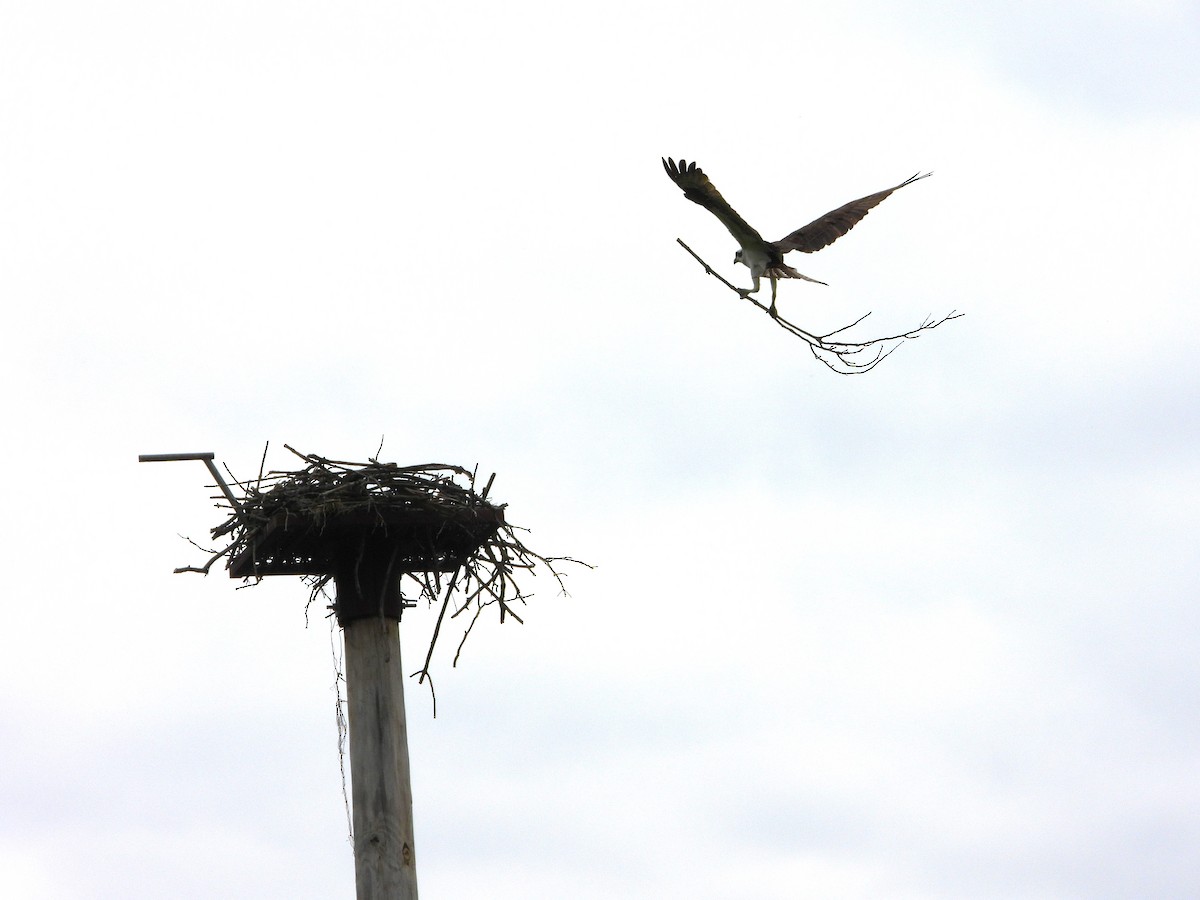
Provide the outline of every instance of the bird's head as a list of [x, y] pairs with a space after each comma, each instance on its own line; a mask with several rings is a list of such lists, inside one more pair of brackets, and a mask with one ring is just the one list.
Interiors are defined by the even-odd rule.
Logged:
[[734, 263], [743, 263], [743, 249], [739, 249], [735, 252]]

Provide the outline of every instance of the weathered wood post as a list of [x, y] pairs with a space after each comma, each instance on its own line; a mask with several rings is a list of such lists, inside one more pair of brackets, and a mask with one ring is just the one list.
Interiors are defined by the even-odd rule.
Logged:
[[381, 898], [417, 899], [411, 786], [398, 629], [398, 622], [390, 618], [369, 617], [346, 623], [344, 629], [352, 785], [353, 830], [358, 900]]
[[381, 507], [303, 514], [288, 510], [276, 515], [228, 566], [232, 578], [277, 574], [332, 575], [336, 588], [335, 612], [344, 634], [357, 900], [417, 900], [416, 851], [398, 622], [405, 606], [400, 590], [400, 578], [408, 572], [453, 571], [504, 523], [500, 507], [437, 510]]
[[392, 555], [378, 552], [360, 560], [342, 560], [335, 564], [336, 610], [344, 636], [351, 771], [354, 850], [358, 900], [417, 900], [417, 892], [412, 798], [398, 623], [403, 607], [399, 586], [400, 573], [393, 570]]
[[[443, 617], [456, 588], [480, 610], [495, 603], [502, 623], [507, 615], [521, 621], [508, 603], [526, 600], [512, 576], [542, 562], [562, 589], [562, 578], [552, 562], [570, 557], [543, 557], [528, 550], [505, 521], [504, 507], [487, 501], [492, 480], [477, 494], [473, 472], [456, 466], [435, 465], [400, 467], [390, 463], [344, 463], [296, 453], [309, 465], [299, 472], [270, 472], [251, 482], [234, 482], [243, 490], [240, 499], [224, 481], [211, 453], [141, 455], [140, 461], [201, 460], [208, 467], [230, 508], [230, 518], [212, 530], [213, 537], [230, 541], [202, 567], [184, 566], [175, 572], [207, 572], [218, 559], [226, 559], [233, 579], [256, 579], [270, 575], [315, 576], [313, 598], [332, 580], [337, 591], [332, 609], [344, 634], [353, 810], [357, 900], [417, 900], [416, 853], [399, 634], [401, 615], [409, 605], [399, 590], [402, 577], [410, 574], [431, 603], [441, 592], [441, 573], [451, 573], [422, 673], [426, 675]], [[455, 483], [454, 476], [470, 479], [470, 487]]]

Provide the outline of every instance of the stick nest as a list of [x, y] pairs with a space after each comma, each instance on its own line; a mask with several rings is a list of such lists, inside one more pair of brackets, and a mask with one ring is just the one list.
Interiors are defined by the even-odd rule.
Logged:
[[[402, 593], [408, 584], [403, 606], [415, 607], [420, 599], [440, 607], [423, 666], [416, 674], [423, 681], [429, 674], [430, 661], [447, 612], [452, 620], [470, 612], [454, 657], [455, 666], [465, 641], [485, 608], [496, 607], [501, 624], [510, 616], [523, 623], [513, 605], [524, 605], [531, 596], [517, 580], [547, 570], [561, 594], [565, 595], [564, 574], [557, 565], [566, 562], [592, 567], [574, 558], [543, 556], [529, 549], [517, 533], [523, 530], [504, 522], [500, 512], [506, 505], [487, 500], [495, 475], [478, 491], [475, 471], [447, 464], [403, 466], [371, 459], [364, 463], [338, 461], [284, 447], [306, 463], [296, 471], [260, 471], [257, 479], [242, 481], [230, 475], [238, 503], [235, 509], [224, 496], [215, 497], [229, 517], [211, 530], [212, 538], [225, 545], [215, 551], [203, 567], [181, 567], [174, 571], [207, 573], [218, 559], [233, 560], [257, 547], [270, 525], [282, 515], [303, 517], [316, 524], [347, 513], [364, 511], [384, 514], [407, 511], [456, 522], [483, 512], [502, 523], [451, 571], [416, 571], [400, 574]], [[311, 589], [309, 605], [321, 598], [329, 600], [326, 590], [332, 574], [305, 575]], [[260, 576], [247, 578], [248, 583], [262, 581]]]
[[[416, 512], [451, 515], [460, 511], [505, 508], [486, 501], [491, 479], [481, 494], [475, 490], [475, 473], [459, 466], [436, 464], [403, 467], [373, 459], [365, 463], [336, 461], [309, 454], [301, 456], [309, 465], [298, 471], [270, 472], [251, 483], [237, 482], [243, 492], [238, 510], [233, 510], [226, 521], [212, 530], [213, 538], [231, 537], [232, 547], [228, 552], [232, 557], [254, 544], [270, 520], [279, 514], [308, 518], [319, 522], [347, 512], [410, 510]], [[466, 484], [457, 483], [456, 477], [466, 479]]]

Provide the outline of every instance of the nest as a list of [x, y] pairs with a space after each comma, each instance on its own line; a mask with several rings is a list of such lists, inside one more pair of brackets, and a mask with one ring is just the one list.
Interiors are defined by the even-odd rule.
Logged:
[[[487, 500], [495, 475], [478, 491], [475, 471], [444, 464], [401, 466], [372, 459], [365, 463], [332, 460], [286, 448], [306, 463], [299, 471], [260, 471], [256, 480], [232, 482], [240, 494], [236, 504], [218, 497], [229, 516], [210, 531], [214, 540], [224, 543], [202, 567], [181, 567], [176, 572], [208, 572], [217, 560], [225, 558], [231, 575], [256, 583], [269, 574], [305, 575], [311, 587], [310, 603], [329, 596], [325, 590], [331, 580], [347, 578], [347, 568], [368, 556], [387, 555], [386, 584], [400, 586], [397, 609], [387, 613], [396, 617], [422, 599], [440, 607], [423, 668], [417, 674], [425, 679], [444, 620], [470, 614], [454, 657], [456, 665], [463, 645], [485, 608], [496, 607], [501, 624], [509, 617], [524, 622], [514, 608], [531, 597], [517, 581], [546, 569], [563, 595], [566, 589], [557, 562], [587, 564], [568, 557], [545, 557], [529, 549], [504, 517], [505, 506]], [[354, 618], [338, 600], [327, 607], [341, 619]]]

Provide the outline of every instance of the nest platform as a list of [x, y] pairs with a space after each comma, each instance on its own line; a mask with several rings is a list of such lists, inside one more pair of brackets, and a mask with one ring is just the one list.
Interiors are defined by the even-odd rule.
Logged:
[[473, 473], [456, 466], [435, 465], [402, 467], [387, 463], [347, 463], [304, 454], [306, 468], [290, 472], [273, 472], [253, 483], [240, 483], [245, 494], [226, 522], [212, 530], [215, 537], [231, 538], [227, 554], [230, 577], [246, 579], [277, 575], [311, 576], [336, 582], [337, 596], [333, 609], [341, 623], [376, 614], [398, 619], [405, 605], [398, 583], [405, 574], [454, 572], [471, 564], [506, 527], [503, 506], [487, 502], [487, 490], [475, 492]]

